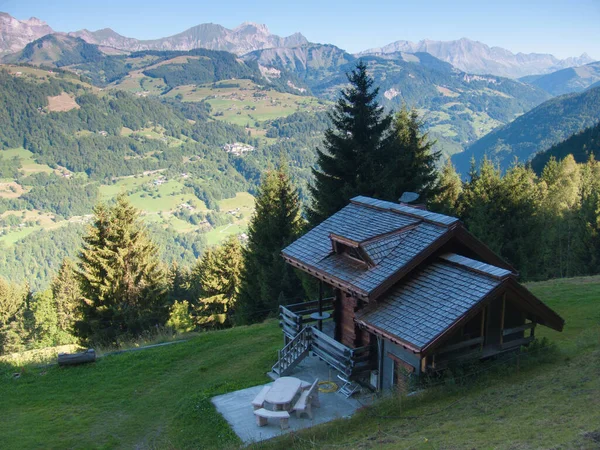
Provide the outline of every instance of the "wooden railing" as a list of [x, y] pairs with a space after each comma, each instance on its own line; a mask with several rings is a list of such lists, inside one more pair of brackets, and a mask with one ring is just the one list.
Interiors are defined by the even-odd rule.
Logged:
[[[502, 349], [509, 349], [519, 347], [523, 345], [527, 345], [535, 339], [534, 334], [536, 324], [535, 322], [531, 322], [520, 326], [508, 329], [504, 329], [502, 335], [503, 339], [502, 344]], [[504, 340], [505, 337], [517, 334], [523, 333], [527, 330], [531, 330], [530, 336], [526, 337], [521, 337], [517, 339], [507, 340], [509, 341]]]
[[307, 355], [311, 347], [312, 333], [310, 328], [304, 328], [282, 349], [278, 351], [278, 361], [271, 369], [280, 376], [285, 375]]
[[[279, 307], [280, 326], [288, 339], [292, 339], [306, 326], [317, 321], [317, 320], [310, 317], [310, 314], [318, 312], [318, 300], [305, 302]], [[334, 297], [322, 299], [322, 312], [331, 312], [334, 308], [333, 303]]]
[[370, 370], [369, 346], [352, 349], [344, 345], [312, 326], [309, 326], [302, 329], [278, 354], [278, 361], [273, 367], [273, 371], [280, 376], [287, 374], [296, 365], [311, 351], [318, 357], [332, 367], [346, 376], [349, 377], [366, 370]]

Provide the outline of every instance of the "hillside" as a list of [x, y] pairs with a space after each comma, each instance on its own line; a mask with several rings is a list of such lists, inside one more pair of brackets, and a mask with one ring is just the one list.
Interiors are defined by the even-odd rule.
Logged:
[[600, 120], [600, 88], [592, 88], [581, 93], [571, 94], [551, 99], [516, 119], [512, 123], [493, 131], [466, 148], [464, 153], [453, 156], [452, 160], [460, 173], [465, 174], [469, 171], [471, 159], [475, 158], [476, 162], [480, 162], [485, 155], [499, 163], [502, 169], [506, 169], [513, 161], [515, 157], [520, 161], [524, 162], [530, 160], [537, 152], [542, 151], [587, 127], [594, 125]]
[[[399, 109], [404, 104], [418, 109], [424, 115], [426, 127], [433, 137], [439, 140], [438, 146], [448, 155], [462, 151], [463, 146], [477, 139], [498, 126], [505, 124], [549, 98], [548, 94], [539, 89], [510, 79], [492, 76], [469, 75], [426, 53], [411, 53], [398, 52], [378, 55], [366, 55], [359, 58], [369, 65], [369, 71], [380, 88], [379, 102], [389, 108]], [[334, 46], [313, 44], [291, 49], [272, 49], [256, 51], [244, 56], [244, 60], [255, 62], [265, 70], [277, 70], [290, 72], [309, 87], [314, 94], [333, 101], [347, 81], [345, 73], [353, 69], [358, 59]]]
[[540, 88], [554, 96], [583, 91], [587, 88], [600, 81], [600, 61], [581, 66], [564, 69], [559, 71], [537, 77], [527, 80], [522, 80]]
[[[202, 93], [179, 87], [159, 99], [112, 89], [100, 90], [59, 69], [51, 71], [19, 66], [4, 66], [7, 70], [0, 70], [0, 187], [0, 270], [5, 278], [21, 282], [25, 280], [35, 289], [45, 286], [64, 256], [73, 256], [79, 247], [81, 232], [97, 200], [110, 200], [122, 191], [127, 193], [131, 202], [143, 211], [145, 219], [161, 247], [163, 260], [192, 264], [207, 245], [213, 245], [233, 233], [243, 233], [253, 209], [253, 196], [264, 168], [277, 163], [283, 151], [291, 161], [290, 170], [305, 197], [304, 188], [314, 161], [314, 148], [327, 122], [319, 114], [326, 107], [313, 99], [261, 88], [249, 81], [244, 85], [219, 84], [205, 88], [204, 95], [213, 97], [214, 109], [202, 98], [192, 97]], [[246, 152], [227, 151], [227, 144], [245, 148]], [[228, 90], [247, 95], [246, 99], [232, 98]], [[298, 109], [319, 113], [313, 119]], [[281, 134], [271, 123], [282, 125]]]
[[48, 34], [26, 45], [24, 49], [14, 54], [7, 55], [2, 58], [3, 63], [42, 65], [55, 67], [59, 67], [101, 60], [104, 56], [97, 46], [89, 44], [82, 39], [58, 34]]
[[376, 48], [363, 51], [359, 55], [401, 52], [415, 53], [420, 52], [425, 52], [451, 64], [464, 72], [478, 74], [492, 74], [498, 76], [517, 78], [529, 75], [549, 73], [565, 68], [586, 64], [593, 61], [587, 54], [583, 54], [579, 57], [572, 57], [561, 60], [549, 54], [532, 53], [528, 54], [520, 53], [514, 54], [508, 50], [498, 47], [490, 47], [483, 43], [465, 38], [452, 41], [436, 41], [426, 39], [418, 42], [402, 41], [396, 41], [380, 48]]
[[571, 136], [564, 141], [551, 147], [547, 150], [537, 154], [532, 160], [531, 164], [534, 171], [539, 174], [543, 169], [548, 161], [552, 158], [561, 160], [570, 154], [574, 156], [576, 162], [582, 163], [586, 161], [592, 154], [596, 160], [600, 157], [600, 121], [599, 123], [580, 132]]
[[[44, 448], [238, 448], [241, 443], [210, 402], [210, 397], [267, 382], [266, 372], [274, 361], [281, 346], [281, 331], [273, 320], [263, 324], [201, 334], [184, 343], [104, 357], [91, 365], [69, 368], [18, 368], [0, 361], [0, 408], [4, 414], [0, 427], [0, 440], [10, 449]], [[599, 433], [600, 409], [595, 407], [600, 396], [600, 349], [598, 345], [597, 299], [600, 294], [600, 278], [593, 277], [532, 283], [528, 287], [567, 321], [563, 334], [536, 329], [536, 335], [548, 337], [558, 345], [558, 352], [529, 360], [524, 355], [518, 370], [513, 363], [498, 362], [474, 368], [483, 370], [483, 374], [466, 384], [458, 376], [446, 378], [448, 385], [411, 398], [392, 399], [361, 410], [353, 418], [339, 420], [255, 446], [259, 448], [326, 448], [330, 446], [349, 448], [465, 448], [506, 447], [508, 441], [513, 448], [597, 448]], [[20, 378], [13, 378], [11, 374], [21, 371]]]

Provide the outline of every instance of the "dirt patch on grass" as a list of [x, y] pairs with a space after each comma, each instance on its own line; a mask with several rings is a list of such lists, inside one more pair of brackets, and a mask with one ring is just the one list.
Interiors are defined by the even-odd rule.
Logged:
[[0, 198], [17, 198], [22, 195], [25, 191], [22, 186], [15, 182], [4, 182], [0, 184]]
[[452, 97], [456, 97], [461, 95], [445, 87], [440, 86], [436, 86], [436, 88], [443, 96]]
[[64, 92], [57, 96], [48, 97], [48, 110], [54, 112], [65, 112], [74, 109], [78, 109], [79, 107], [75, 100], [73, 96]]

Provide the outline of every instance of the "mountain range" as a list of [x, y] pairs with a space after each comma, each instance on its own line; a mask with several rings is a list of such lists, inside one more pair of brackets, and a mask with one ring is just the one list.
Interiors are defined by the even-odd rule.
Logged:
[[[101, 50], [108, 48], [86, 43], [82, 38], [65, 35], [48, 35], [29, 44], [20, 52], [3, 57], [4, 63], [24, 63], [67, 68], [88, 78], [97, 86], [121, 89], [130, 86], [140, 94], [146, 91], [158, 96], [169, 95], [170, 90], [184, 85], [194, 90], [196, 86], [223, 80], [246, 79], [284, 92], [312, 94], [320, 98], [334, 101], [347, 82], [345, 74], [353, 69], [358, 58], [333, 45], [310, 44], [294, 47], [256, 50], [239, 57], [228, 52], [200, 49], [185, 52], [148, 50], [129, 54], [106, 54]], [[416, 108], [425, 116], [428, 131], [438, 142], [438, 148], [448, 155], [462, 151], [464, 147], [493, 129], [510, 121], [548, 99], [550, 95], [536, 87], [508, 78], [467, 74], [427, 53], [412, 53], [397, 52], [383, 55], [365, 55], [361, 57], [380, 89], [379, 101], [388, 108], [397, 110], [405, 105]]]
[[498, 47], [490, 47], [483, 43], [464, 38], [458, 40], [446, 41], [423, 40], [416, 43], [403, 40], [397, 41], [382, 47], [363, 51], [358, 55], [381, 54], [400, 52], [406, 52], [410, 53], [425, 52], [451, 64], [455, 67], [465, 72], [477, 74], [491, 74], [514, 78], [535, 74], [545, 74], [569, 67], [578, 66], [595, 61], [585, 53], [578, 57], [571, 57], [561, 60], [550, 54], [524, 53], [514, 54], [508, 50]]
[[[583, 65], [594, 61], [586, 54], [559, 60], [551, 54], [523, 53], [514, 54], [508, 50], [498, 47], [490, 47], [480, 42], [463, 38], [455, 41], [441, 41], [423, 40], [417, 43], [406, 41], [397, 41], [380, 48], [367, 50], [353, 56], [380, 55], [399, 52], [412, 53], [428, 53], [466, 73], [485, 74], [515, 78], [531, 75], [545, 74], [570, 67]], [[172, 36], [151, 40], [141, 40], [123, 36], [109, 28], [95, 31], [83, 30], [67, 33], [72, 36], [81, 38], [88, 43], [128, 51], [155, 50], [175, 50], [186, 51], [198, 48], [222, 50], [241, 55], [258, 50], [269, 49], [294, 48], [310, 44], [301, 33], [295, 33], [287, 37], [281, 37], [270, 33], [269, 29], [264, 25], [247, 22], [233, 29], [228, 29], [220, 25], [209, 23], [196, 26]], [[0, 13], [0, 53], [13, 53], [22, 49], [29, 43], [47, 34], [56, 32], [45, 23], [36, 18], [20, 21], [5, 13]]]

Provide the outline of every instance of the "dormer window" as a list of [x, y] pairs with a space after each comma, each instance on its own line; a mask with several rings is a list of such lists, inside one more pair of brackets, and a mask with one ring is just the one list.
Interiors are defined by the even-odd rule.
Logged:
[[369, 266], [369, 262], [368, 257], [365, 256], [364, 251], [360, 247], [360, 243], [344, 237], [331, 233], [330, 236], [333, 252], [337, 254], [342, 255], [351, 259], [355, 261]]
[[366, 263], [363, 259], [363, 258], [358, 249], [359, 248], [355, 248], [347, 246], [343, 244], [337, 244], [337, 253], [340, 254], [344, 254], [352, 258], [360, 261], [364, 263]]

